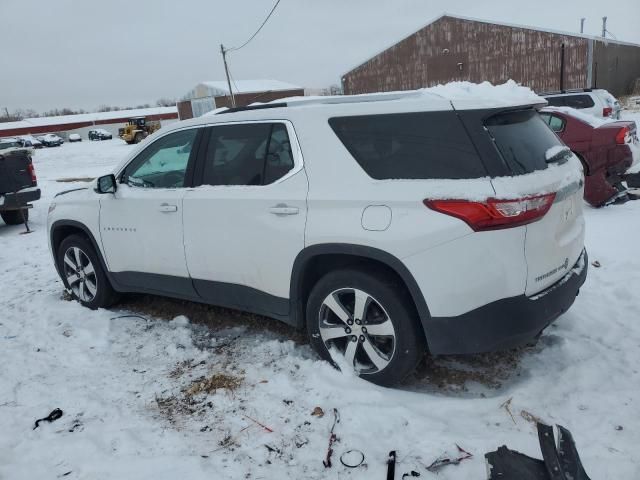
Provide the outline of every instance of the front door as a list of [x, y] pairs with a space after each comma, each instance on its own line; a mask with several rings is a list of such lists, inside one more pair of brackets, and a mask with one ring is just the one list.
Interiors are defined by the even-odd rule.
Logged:
[[186, 263], [182, 230], [183, 199], [190, 180], [188, 175], [191, 158], [195, 156], [194, 146], [198, 130], [193, 128], [170, 133], [156, 140], [131, 161], [119, 176], [119, 185], [115, 194], [102, 196], [100, 212], [100, 232], [107, 263], [117, 282], [133, 289], [190, 296], [194, 296]]
[[285, 122], [258, 122], [211, 127], [203, 136], [203, 142], [208, 142], [207, 153], [202, 157], [201, 187], [188, 191], [184, 199], [184, 217], [185, 243], [187, 262], [195, 287], [200, 295], [212, 303], [266, 314], [287, 315], [290, 279], [295, 257], [304, 247], [304, 236], [308, 182], [302, 163], [302, 157], [291, 125]]

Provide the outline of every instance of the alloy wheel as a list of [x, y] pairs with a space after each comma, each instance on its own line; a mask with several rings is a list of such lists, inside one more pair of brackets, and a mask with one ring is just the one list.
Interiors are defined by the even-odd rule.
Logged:
[[77, 247], [70, 247], [65, 251], [63, 269], [66, 280], [69, 287], [77, 298], [81, 301], [87, 303], [91, 302], [95, 297], [97, 293], [98, 282], [94, 266], [86, 253]]
[[359, 374], [372, 374], [382, 371], [392, 359], [396, 348], [396, 333], [392, 322], [384, 307], [373, 297], [364, 291], [353, 288], [342, 288], [331, 293], [324, 299], [319, 312], [319, 332], [322, 340], [332, 356], [339, 354], [343, 356], [346, 361]]

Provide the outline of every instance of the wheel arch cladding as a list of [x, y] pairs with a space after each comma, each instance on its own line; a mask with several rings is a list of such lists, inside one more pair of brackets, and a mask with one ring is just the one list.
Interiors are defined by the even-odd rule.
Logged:
[[384, 273], [390, 273], [396, 276], [412, 300], [418, 314], [421, 329], [424, 333], [423, 325], [427, 322], [430, 317], [428, 307], [420, 289], [412, 274], [400, 260], [387, 252], [371, 247], [359, 245], [334, 243], [315, 245], [306, 248], [299, 253], [294, 262], [290, 288], [291, 314], [297, 327], [301, 328], [305, 326], [305, 311], [307, 298], [315, 283], [325, 274], [332, 270], [351, 267], [372, 267]]
[[61, 274], [57, 261], [58, 249], [64, 239], [71, 235], [77, 234], [86, 237], [94, 249], [103, 269], [109, 281], [113, 286], [113, 280], [108, 270], [100, 249], [91, 231], [83, 224], [79, 222], [70, 220], [60, 220], [53, 223], [50, 230], [50, 238], [55, 267], [59, 274]]

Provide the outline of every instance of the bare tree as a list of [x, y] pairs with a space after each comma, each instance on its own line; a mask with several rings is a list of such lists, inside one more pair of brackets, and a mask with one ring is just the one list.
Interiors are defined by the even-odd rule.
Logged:
[[175, 99], [161, 98], [156, 101], [156, 105], [159, 107], [164, 107], [175, 106], [176, 104], [177, 103]]

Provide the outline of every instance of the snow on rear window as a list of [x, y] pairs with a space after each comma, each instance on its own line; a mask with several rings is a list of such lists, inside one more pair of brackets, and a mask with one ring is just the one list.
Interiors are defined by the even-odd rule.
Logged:
[[551, 147], [545, 152], [545, 158], [547, 162], [551, 160], [559, 154], [563, 152], [570, 152], [570, 149], [566, 146], [560, 145], [556, 145]]

